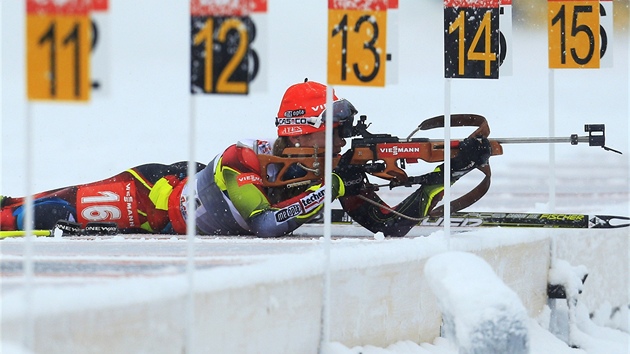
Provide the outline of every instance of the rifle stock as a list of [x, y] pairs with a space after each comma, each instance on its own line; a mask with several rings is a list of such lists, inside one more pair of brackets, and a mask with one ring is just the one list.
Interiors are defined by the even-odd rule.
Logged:
[[[258, 157], [261, 167], [261, 173], [263, 186], [268, 187], [293, 187], [311, 183], [313, 181], [323, 179], [324, 173], [323, 169], [325, 156], [323, 149], [319, 149], [307, 147], [291, 147], [285, 148], [281, 156], [259, 154]], [[306, 173], [302, 176], [291, 176], [290, 170], [296, 166]], [[333, 157], [333, 166], [337, 165], [340, 157]]]
[[[403, 169], [407, 163], [416, 163], [420, 160], [431, 163], [444, 161], [444, 146], [443, 142], [419, 141], [404, 141], [375, 143], [358, 140], [356, 144], [353, 140], [353, 155], [350, 163], [358, 165], [375, 165], [367, 172], [377, 177], [390, 180], [394, 179], [401, 183], [405, 182], [407, 178], [407, 174]], [[491, 149], [491, 156], [503, 155], [503, 149], [500, 143], [490, 139]], [[458, 152], [459, 141], [455, 140], [451, 142], [451, 157], [454, 157]], [[375, 163], [381, 165], [381, 168], [376, 167]]]

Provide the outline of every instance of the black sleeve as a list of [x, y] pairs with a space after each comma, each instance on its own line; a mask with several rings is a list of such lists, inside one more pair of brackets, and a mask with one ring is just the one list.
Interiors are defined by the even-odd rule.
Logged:
[[[340, 198], [340, 202], [345, 211], [357, 222], [364, 227], [372, 232], [382, 232], [386, 236], [394, 236], [401, 237], [406, 235], [410, 231], [412, 227], [418, 224], [420, 218], [425, 217], [432, 208], [440, 201], [442, 197], [443, 185], [430, 185], [428, 186], [422, 186], [394, 207], [390, 207], [373, 191], [362, 194], [365, 198], [369, 199], [377, 204], [371, 203], [357, 196], [344, 197]], [[396, 210], [393, 213], [390, 209]]]
[[[169, 165], [154, 163], [147, 164], [135, 167], [133, 169], [142, 175], [145, 179], [151, 183], [156, 183], [161, 178], [165, 176], [172, 175], [176, 176], [180, 180], [184, 179], [187, 175], [188, 169], [188, 161], [181, 161]], [[197, 162], [197, 173], [207, 166]]]

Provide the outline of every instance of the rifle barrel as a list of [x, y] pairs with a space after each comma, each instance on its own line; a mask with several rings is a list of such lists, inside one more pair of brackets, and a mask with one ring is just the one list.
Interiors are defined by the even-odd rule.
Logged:
[[582, 136], [577, 138], [577, 140], [573, 139], [570, 137], [537, 137], [515, 138], [498, 138], [496, 139], [490, 138], [490, 140], [494, 140], [502, 144], [515, 144], [538, 143], [578, 143], [576, 142], [589, 143], [589, 136]]
[[[497, 142], [501, 144], [517, 144], [540, 143], [569, 143], [573, 144], [582, 143], [589, 143], [589, 136], [581, 136], [579, 137], [529, 137], [507, 138], [493, 138], [489, 137], [489, 140]], [[439, 143], [443, 142], [443, 139], [429, 139], [428, 141], [431, 143]]]

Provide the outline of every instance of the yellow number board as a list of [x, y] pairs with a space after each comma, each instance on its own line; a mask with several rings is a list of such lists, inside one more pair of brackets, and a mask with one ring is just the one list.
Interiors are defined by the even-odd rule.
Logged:
[[548, 0], [548, 44], [549, 68], [600, 68], [600, 35], [599, 12], [599, 1], [577, 0]]
[[55, 8], [50, 6], [33, 12], [31, 6], [27, 6], [27, 94], [29, 100], [60, 100], [83, 101], [89, 100], [91, 90], [89, 63], [91, 41], [90, 34], [91, 23], [87, 11], [83, 14], [68, 13], [67, 9], [61, 14], [45, 12]]
[[387, 5], [385, 1], [385, 6], [362, 9], [329, 8], [328, 15], [328, 83], [340, 85], [385, 86], [385, 71], [387, 55], [386, 46], [387, 12]]

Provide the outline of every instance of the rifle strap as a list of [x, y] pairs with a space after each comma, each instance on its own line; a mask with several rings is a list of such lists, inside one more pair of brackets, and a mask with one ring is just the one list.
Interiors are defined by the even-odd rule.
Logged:
[[[491, 177], [491, 169], [488, 163], [486, 166], [477, 167], [484, 175], [483, 180], [472, 190], [456, 199], [451, 201], [451, 214], [459, 211], [473, 204], [482, 198], [489, 190]], [[450, 114], [452, 128], [453, 127], [473, 126], [478, 128], [468, 137], [475, 137], [479, 136], [488, 137], [490, 130], [487, 120], [483, 116], [474, 114]], [[420, 124], [409, 136], [408, 140], [419, 130], [427, 130], [444, 127], [445, 118], [443, 115], [427, 119]], [[439, 183], [438, 178], [443, 182], [443, 178], [437, 173], [430, 173], [416, 178], [415, 182], [422, 184], [432, 184]], [[406, 219], [419, 221], [423, 219], [424, 215], [418, 218], [405, 215], [361, 195], [357, 196], [365, 201], [376, 205]], [[444, 215], [444, 206], [442, 205], [432, 210], [428, 215], [434, 217]]]
[[[473, 204], [486, 194], [490, 186], [491, 172], [490, 166], [477, 167], [485, 176], [483, 180], [474, 188], [471, 191], [451, 202], [451, 214], [459, 211]], [[427, 216], [414, 217], [403, 214], [391, 208], [381, 204], [373, 200], [362, 195], [357, 195], [360, 199], [384, 209], [394, 214], [403, 218], [415, 221], [421, 221]], [[428, 216], [433, 217], [442, 217], [444, 212], [444, 206], [440, 206], [429, 213]]]
[[[451, 214], [459, 211], [473, 204], [482, 198], [487, 192], [490, 186], [491, 176], [491, 169], [489, 164], [485, 165], [486, 166], [477, 167], [477, 169], [484, 173], [484, 178], [477, 186], [467, 193], [456, 199], [451, 202]], [[430, 211], [429, 216], [434, 217], [439, 217], [444, 215], [444, 206], [442, 205]]]
[[[488, 124], [486, 118], [480, 115], [472, 114], [451, 114], [451, 127], [457, 127], [472, 126], [477, 128], [474, 132], [470, 134], [471, 137], [480, 136], [488, 137], [490, 133], [490, 129]], [[443, 115], [427, 119], [418, 126], [418, 130], [429, 130], [437, 128], [444, 128], [445, 118]]]
[[[485, 175], [483, 179], [477, 186], [467, 193], [456, 199], [451, 202], [451, 213], [459, 211], [473, 204], [483, 197], [490, 187], [491, 171], [489, 164], [478, 168]], [[484, 116], [473, 114], [451, 114], [451, 126], [455, 127], [470, 126], [475, 126], [478, 128], [468, 136], [472, 137], [481, 136], [486, 137], [490, 134], [490, 128]], [[423, 121], [418, 127], [419, 130], [427, 130], [444, 127], [445, 120], [445, 116], [437, 116]], [[444, 212], [444, 206], [439, 206], [430, 212], [428, 216], [443, 216]]]

